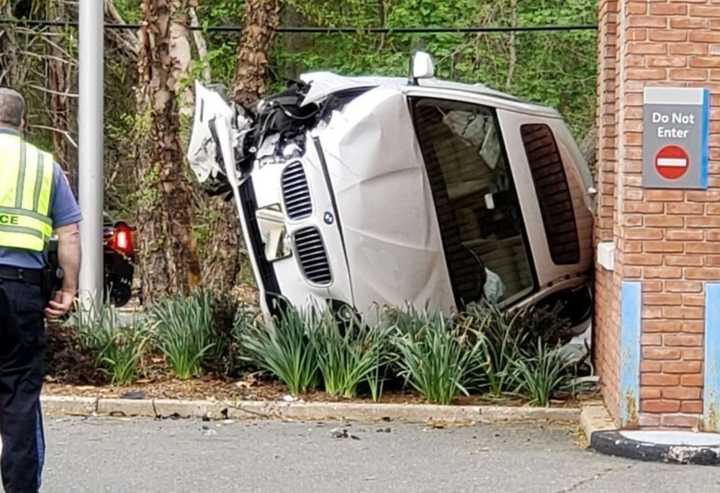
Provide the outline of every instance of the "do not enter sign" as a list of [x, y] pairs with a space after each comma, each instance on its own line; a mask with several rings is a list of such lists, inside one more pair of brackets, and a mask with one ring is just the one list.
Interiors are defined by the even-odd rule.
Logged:
[[688, 170], [690, 159], [687, 151], [680, 146], [676, 145], [667, 145], [660, 150], [657, 155], [655, 161], [655, 166], [659, 175], [670, 180], [674, 180], [682, 177]]
[[707, 189], [709, 179], [708, 175], [710, 107], [710, 92], [706, 89], [701, 88], [645, 87], [644, 92], [642, 174], [642, 185], [647, 188], [688, 189]]

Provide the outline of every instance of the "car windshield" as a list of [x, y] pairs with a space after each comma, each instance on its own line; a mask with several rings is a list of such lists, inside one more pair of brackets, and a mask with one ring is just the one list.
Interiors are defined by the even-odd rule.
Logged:
[[459, 306], [485, 299], [496, 303], [521, 296], [532, 290], [533, 283], [519, 204], [500, 137], [495, 113], [489, 108], [453, 101], [420, 98], [413, 101], [413, 111], [417, 133], [422, 150], [432, 191], [448, 267], [456, 297]]

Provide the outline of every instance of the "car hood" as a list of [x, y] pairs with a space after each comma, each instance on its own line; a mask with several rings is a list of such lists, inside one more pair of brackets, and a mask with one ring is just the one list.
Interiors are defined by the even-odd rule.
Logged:
[[[362, 311], [378, 304], [401, 306], [408, 302], [418, 306], [435, 306], [451, 312], [455, 306], [432, 196], [406, 98], [398, 89], [379, 87], [367, 92], [351, 102], [340, 112], [335, 113], [327, 126], [316, 131], [322, 145], [343, 231], [355, 303]], [[392, 193], [392, 200], [388, 202], [388, 193]]]

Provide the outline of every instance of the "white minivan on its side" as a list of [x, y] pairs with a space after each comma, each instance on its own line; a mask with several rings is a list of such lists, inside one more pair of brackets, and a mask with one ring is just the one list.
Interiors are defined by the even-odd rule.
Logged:
[[431, 59], [420, 52], [414, 56], [410, 78], [345, 77], [326, 72], [305, 74], [285, 92], [263, 99], [250, 111], [226, 102], [220, 93], [197, 84], [195, 120], [188, 158], [199, 179], [215, 190], [233, 193], [265, 313], [275, 312], [279, 298], [297, 306], [326, 304], [334, 310], [368, 314], [380, 306], [411, 306], [454, 312], [473, 302], [488, 300], [506, 308], [563, 303], [564, 313], [578, 329], [588, 326], [592, 311], [592, 175], [559, 112], [480, 86], [434, 79]]

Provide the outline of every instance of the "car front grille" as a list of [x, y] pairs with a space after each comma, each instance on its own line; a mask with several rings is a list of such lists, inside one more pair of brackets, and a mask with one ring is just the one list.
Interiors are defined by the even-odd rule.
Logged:
[[327, 254], [321, 235], [317, 228], [313, 227], [308, 227], [297, 231], [294, 236], [295, 242], [295, 246], [299, 262], [305, 276], [308, 280], [316, 284], [323, 285], [328, 285], [332, 282], [332, 277]]
[[301, 162], [294, 162], [289, 165], [283, 170], [281, 180], [283, 197], [287, 214], [290, 219], [295, 220], [305, 219], [312, 214], [312, 208], [311, 197], [307, 179]]

